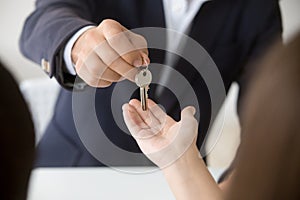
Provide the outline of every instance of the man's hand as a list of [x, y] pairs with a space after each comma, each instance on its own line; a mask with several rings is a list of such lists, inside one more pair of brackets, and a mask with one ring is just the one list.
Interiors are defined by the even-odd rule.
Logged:
[[147, 43], [145, 39], [141, 36], [129, 31], [119, 23], [113, 20], [108, 19], [102, 21], [102, 23], [97, 27], [89, 29], [83, 34], [78, 39], [75, 43], [71, 54], [73, 63], [75, 63], [75, 69], [78, 75], [89, 85], [95, 87], [106, 87], [110, 86], [114, 82], [122, 81], [125, 77], [133, 82], [137, 67], [151, 63], [148, 57]]
[[138, 100], [133, 100], [123, 106], [123, 114], [125, 122], [130, 132], [137, 142], [143, 153], [153, 162], [161, 168], [170, 165], [183, 155], [188, 149], [192, 148], [197, 149], [195, 143], [198, 127], [198, 123], [194, 116], [196, 110], [192, 107], [186, 107], [181, 113], [181, 121], [177, 122], [170, 117], [158, 106], [152, 100], [148, 99], [149, 107], [147, 111], [143, 111]]

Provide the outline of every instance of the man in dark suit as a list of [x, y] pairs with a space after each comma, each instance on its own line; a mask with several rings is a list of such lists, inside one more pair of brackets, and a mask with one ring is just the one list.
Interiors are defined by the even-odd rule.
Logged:
[[[187, 34], [204, 47], [216, 64], [221, 75], [226, 93], [232, 82], [237, 81], [240, 87], [239, 101], [242, 100], [252, 69], [248, 67], [250, 62], [257, 58], [274, 40], [281, 37], [282, 27], [278, 0], [268, 0], [264, 1], [254, 0], [218, 0], [195, 2], [183, 8], [179, 7], [170, 8], [168, 1], [156, 0], [120, 0], [116, 1], [104, 0], [100, 1], [92, 0], [88, 1], [78, 0], [37, 0], [36, 9], [26, 21], [20, 41], [21, 50], [25, 56], [37, 63], [41, 63], [44, 70], [50, 77], [54, 76], [63, 87], [58, 98], [53, 118], [38, 148], [37, 166], [99, 166], [107, 163], [98, 160], [93, 157], [82, 142], [82, 133], [78, 133], [76, 113], [80, 112], [81, 120], [86, 120], [85, 135], [95, 132], [88, 124], [94, 108], [101, 128], [112, 143], [120, 148], [130, 152], [141, 152], [132, 137], [124, 133], [114, 120], [114, 113], [110, 107], [116, 82], [124, 78], [133, 79], [125, 75], [132, 69], [143, 64], [152, 63], [165, 63], [167, 56], [164, 50], [149, 49], [149, 57], [145, 44], [140, 36], [132, 33], [126, 34], [119, 43], [111, 40], [112, 36], [127, 30], [142, 27], [168, 27]], [[171, 66], [184, 76], [192, 86], [192, 90], [196, 93], [201, 115], [197, 144], [200, 149], [211, 122], [215, 117], [216, 113], [212, 113], [212, 105], [208, 88], [203, 78], [185, 59], [179, 58]], [[149, 95], [153, 100], [163, 105], [169, 115], [178, 120], [180, 112], [179, 102], [171, 91], [158, 84], [151, 84]], [[135, 160], [116, 155], [112, 152], [103, 150], [103, 154], [111, 158], [113, 165], [149, 165], [149, 161], [145, 158]], [[177, 12], [182, 14], [183, 10], [187, 10], [194, 15], [191, 21], [186, 24], [188, 28], [181, 30], [179, 21], [182, 18], [176, 18]], [[95, 107], [87, 108], [86, 91], [91, 90], [90, 86], [97, 87], [94, 98]], [[120, 52], [123, 44], [140, 44], [139, 49], [124, 55]], [[119, 56], [116, 64], [106, 62], [105, 55], [112, 52]], [[71, 62], [75, 63], [75, 70], [70, 69], [66, 56], [68, 47]], [[74, 93], [82, 99], [72, 106], [72, 97]], [[94, 146], [106, 146], [107, 141], [95, 142]], [[218, 99], [217, 110], [221, 107], [224, 97]], [[81, 83], [77, 81], [80, 77], [88, 86], [83, 88]], [[137, 91], [130, 98], [138, 98]], [[98, 48], [103, 40], [106, 45]], [[160, 96], [155, 92], [162, 89]], [[192, 10], [196, 5], [199, 10]], [[186, 91], [187, 95], [193, 91]], [[118, 98], [123, 99], [121, 93]], [[101, 71], [101, 76], [96, 76]], [[73, 92], [67, 91], [74, 88]], [[93, 61], [90, 57], [96, 57]], [[125, 84], [131, 84], [128, 80]]]

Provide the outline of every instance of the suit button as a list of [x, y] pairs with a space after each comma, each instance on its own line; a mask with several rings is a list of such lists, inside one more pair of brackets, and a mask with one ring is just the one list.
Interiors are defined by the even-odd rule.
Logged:
[[48, 74], [50, 73], [50, 64], [47, 60], [43, 58], [41, 61], [41, 66], [44, 71]]

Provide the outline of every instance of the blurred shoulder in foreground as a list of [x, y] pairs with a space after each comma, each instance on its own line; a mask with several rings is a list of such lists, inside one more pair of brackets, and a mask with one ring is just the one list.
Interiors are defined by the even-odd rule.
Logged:
[[279, 47], [275, 48], [258, 67], [258, 73], [243, 103], [243, 111], [241, 119], [244, 125], [240, 148], [235, 161], [235, 171], [232, 178], [232, 184], [228, 199], [300, 199], [299, 181], [300, 179], [300, 79], [300, 34], [297, 37], [283, 48]]
[[0, 163], [1, 161], [0, 170], [0, 199], [5, 200], [25, 200], [27, 195], [28, 183], [34, 158], [34, 152], [35, 142], [34, 129], [30, 113], [24, 100], [19, 90], [17, 83], [7, 70], [4, 67], [2, 63], [0, 63], [0, 89], [1, 93], [0, 104], [0, 119], [1, 123], [0, 130], [1, 137], [0, 138]]

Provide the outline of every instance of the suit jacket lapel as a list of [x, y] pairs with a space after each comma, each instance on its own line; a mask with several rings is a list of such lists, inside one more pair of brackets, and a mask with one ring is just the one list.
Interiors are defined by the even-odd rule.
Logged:
[[[227, 19], [228, 14], [230, 14], [231, 3], [229, 2], [232, 0], [211, 0], [213, 1], [207, 2], [203, 5], [198, 13], [194, 19], [191, 31], [189, 35], [194, 39], [210, 54], [214, 51], [219, 38], [223, 36], [219, 33], [222, 33], [222, 29], [226, 24], [225, 20]], [[192, 85], [197, 75], [193, 73], [188, 78]], [[177, 64], [176, 69], [180, 68], [180, 60]]]
[[142, 27], [163, 27], [167, 26], [165, 24], [164, 10], [162, 0], [137, 0], [138, 3], [140, 8], [139, 10], [140, 22]]
[[200, 10], [196, 16], [193, 21], [192, 30], [191, 28], [190, 36], [201, 44], [208, 52], [212, 51], [213, 46], [217, 42], [217, 38], [220, 37], [219, 33], [221, 32], [222, 28], [225, 24], [224, 22], [227, 18], [227, 17], [230, 12], [230, 7], [232, 6], [229, 0], [214, 0], [204, 3]]
[[[138, 17], [137, 18], [138, 26], [136, 26], [142, 28], [145, 27], [158, 27], [165, 28], [166, 26], [165, 20], [164, 9], [162, 0], [135, 0], [135, 5], [134, 3], [135, 9], [134, 9], [136, 12]], [[149, 53], [149, 57], [151, 61], [151, 63], [160, 63], [160, 64], [164, 63], [165, 57], [165, 53], [164, 49], [166, 49], [167, 48], [161, 49], [163, 50], [150, 48], [148, 49]], [[154, 41], [146, 38], [150, 37], [154, 37], [152, 35], [145, 33], [141, 32], [137, 30], [137, 34], [142, 34], [146, 39], [148, 42], [149, 47], [151, 47], [151, 45], [150, 41]], [[155, 100], [154, 96], [156, 88], [156, 87], [153, 83], [149, 92], [149, 97]], [[137, 89], [134, 93], [131, 98], [138, 98], [139, 100], [139, 89]], [[160, 39], [160, 40], [165, 42], [165, 43], [162, 45], [166, 47], [166, 36], [165, 34], [164, 38]]]
[[[166, 26], [164, 12], [163, 4], [162, 0], [138, 0], [140, 9], [139, 12], [141, 27], [158, 27], [165, 28]], [[152, 63], [163, 63], [165, 58], [165, 55], [164, 51], [156, 49], [149, 49], [149, 55]], [[151, 46], [151, 44], [148, 45]]]
[[[225, 24], [224, 22], [226, 18], [230, 11], [231, 4], [224, 0], [215, 0], [208, 2], [204, 3], [199, 11], [195, 17], [193, 21], [192, 27], [189, 35], [201, 45], [208, 53], [212, 52], [215, 46], [218, 37], [220, 37], [219, 33], [221, 32], [222, 28]], [[175, 66], [175, 69], [180, 73], [185, 76], [185, 78], [189, 81], [192, 86], [193, 83], [199, 75], [192, 70], [187, 71], [185, 65], [187, 64], [181, 57]], [[187, 95], [188, 92], [184, 86], [178, 92], [178, 96], [185, 99], [184, 97], [188, 97], [190, 95]], [[169, 105], [168, 108], [170, 112], [178, 101], [174, 98], [170, 99], [171, 98], [167, 99]], [[164, 91], [161, 95], [161, 99], [165, 99], [169, 97], [168, 91]]]

